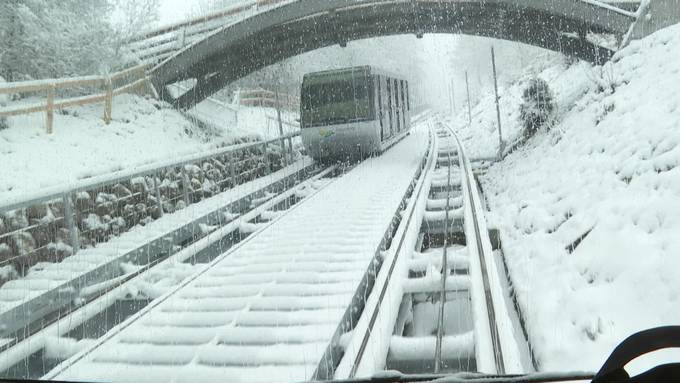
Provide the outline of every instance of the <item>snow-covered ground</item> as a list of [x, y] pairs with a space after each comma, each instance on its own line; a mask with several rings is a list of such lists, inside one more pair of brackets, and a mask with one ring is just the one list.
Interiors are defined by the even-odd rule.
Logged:
[[[505, 253], [529, 330], [530, 339], [542, 370], [597, 370], [617, 343], [633, 333], [650, 327], [680, 323], [678, 304], [680, 296], [680, 94], [680, 24], [633, 42], [604, 67], [592, 67], [587, 64], [549, 63], [538, 74], [550, 83], [558, 104], [558, 121], [552, 130], [539, 133], [501, 162], [493, 165], [481, 180], [490, 208], [489, 220], [500, 228]], [[468, 116], [459, 116], [456, 125], [472, 157], [494, 155], [498, 148], [493, 99], [489, 96], [474, 109], [472, 127], [464, 127]], [[504, 137], [509, 140], [520, 135], [519, 114], [520, 95], [528, 77], [508, 89], [501, 90]], [[590, 232], [572, 253], [566, 248], [583, 234]], [[653, 356], [633, 366], [639, 369], [661, 360]]]
[[[269, 138], [278, 136], [278, 126], [266, 116], [276, 116], [272, 111], [259, 108], [243, 108], [238, 111], [239, 120], [225, 118], [232, 111], [218, 105], [199, 105], [213, 116], [215, 129], [202, 129], [165, 104], [133, 95], [121, 95], [113, 100], [113, 120], [108, 126], [102, 121], [103, 106], [99, 104], [70, 108], [63, 113], [55, 113], [53, 135], [46, 134], [44, 114], [39, 113], [9, 118], [10, 128], [0, 131], [0, 160], [3, 170], [0, 174], [0, 204], [4, 201], [15, 200], [26, 194], [34, 194], [47, 187], [67, 187], [82, 179], [119, 171], [130, 172], [141, 166], [202, 152], [228, 144], [241, 137], [265, 136]], [[286, 114], [285, 119], [293, 120], [297, 117], [293, 114]], [[286, 132], [292, 131], [293, 127], [285, 125]]]
[[[272, 139], [280, 136], [280, 132], [277, 117], [277, 113], [274, 108], [256, 107], [243, 107], [235, 105], [228, 105], [214, 99], [208, 98], [189, 111], [189, 114], [213, 126], [222, 130], [227, 137], [246, 137], [257, 136]], [[284, 135], [299, 130], [299, 125], [297, 121], [298, 113], [282, 110], [282, 128]]]

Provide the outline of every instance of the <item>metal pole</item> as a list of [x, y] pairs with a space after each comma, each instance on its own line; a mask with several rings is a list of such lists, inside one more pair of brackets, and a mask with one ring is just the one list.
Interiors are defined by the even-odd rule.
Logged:
[[450, 115], [453, 115], [453, 106], [452, 93], [451, 82], [449, 82], [448, 87], [448, 97], [449, 103]]
[[456, 109], [455, 96], [455, 92], [454, 81], [452, 78], [450, 83], [451, 89], [451, 96], [453, 113], [454, 115], [457, 113]]
[[237, 153], [233, 152], [230, 155], [230, 172], [232, 184], [232, 188], [236, 187], [238, 182], [237, 178], [235, 165], [236, 159], [236, 154]]
[[157, 205], [159, 209], [159, 217], [163, 217], [164, 214], [160, 190], [159, 187], [160, 182], [160, 178], [155, 175], [153, 176], [154, 180], [154, 189], [157, 202]]
[[293, 164], [295, 160], [293, 151], [292, 138], [293, 137], [289, 137], [288, 139], [288, 143], [290, 159], [290, 164]]
[[504, 148], [504, 143], [502, 138], [501, 123], [501, 117], [498, 92], [497, 77], [494, 49], [492, 45], [491, 49], [491, 53], [493, 73], [494, 80], [495, 102], [497, 115], [498, 131], [499, 145], [498, 158], [502, 160]]
[[468, 112], [469, 120], [469, 125], [471, 125], [471, 108], [470, 93], [469, 88], [468, 73], [466, 70], [465, 72], [466, 87], [467, 93]]
[[70, 240], [70, 244], [72, 248], [72, 255], [75, 255], [78, 251], [80, 246], [78, 236], [77, 228], [75, 224], [73, 207], [71, 199], [69, 193], [65, 193], [62, 198], [64, 207], [64, 213], [65, 225], [69, 232]]
[[191, 183], [186, 171], [184, 164], [180, 169], [181, 169], [182, 184], [184, 200], [187, 207], [190, 205], [189, 188], [191, 187]]
[[275, 100], [277, 116], [280, 138], [281, 136], [280, 142], [284, 164], [286, 168], [288, 165], [288, 159], [286, 156], [286, 149], [283, 130], [283, 126], [281, 116], [278, 87], [276, 87], [275, 92]]
[[270, 174], [271, 172], [271, 168], [268, 153], [268, 144], [266, 140], [265, 139], [263, 146], [263, 153], [266, 169], [266, 174]]

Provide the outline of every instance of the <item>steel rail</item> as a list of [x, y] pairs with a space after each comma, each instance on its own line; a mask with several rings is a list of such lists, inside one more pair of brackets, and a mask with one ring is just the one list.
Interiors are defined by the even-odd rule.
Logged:
[[397, 372], [392, 373], [388, 372], [381, 375], [366, 378], [346, 379], [339, 380], [317, 381], [314, 383], [404, 383], [425, 382], [448, 383], [551, 383], [564, 382], [591, 381], [596, 374], [592, 372], [576, 372], [559, 372], [555, 373], [547, 372], [543, 373], [496, 375], [477, 373], [432, 374], [401, 374]]
[[444, 324], [446, 293], [446, 282], [448, 275], [448, 268], [447, 251], [448, 243], [449, 221], [449, 215], [451, 195], [451, 169], [452, 163], [450, 150], [447, 153], [448, 162], [447, 183], [448, 184], [445, 211], [444, 242], [442, 260], [442, 268], [440, 298], [440, 307], [437, 326], [437, 335], [435, 353], [435, 362], [434, 373], [436, 374], [440, 372], [442, 361], [442, 341], [444, 334]]
[[461, 142], [451, 127], [443, 123], [439, 123], [444, 127], [451, 132], [457, 143], [459, 150], [460, 163], [463, 170], [465, 185], [467, 191], [472, 214], [475, 239], [477, 250], [477, 254], [479, 258], [485, 297], [486, 308], [489, 319], [489, 325], [494, 355], [494, 360], [497, 374], [505, 374], [505, 366], [499, 332], [491, 289], [485, 256], [483, 248], [478, 218], [476, 212], [476, 205], [473, 196], [473, 192], [471, 184], [471, 179], [472, 175], [469, 172], [469, 163]]
[[[378, 314], [391, 280], [392, 274], [396, 266], [403, 245], [406, 237], [407, 230], [404, 230], [399, 240], [393, 260], [387, 273], [387, 277], [380, 291], [376, 305], [371, 315], [366, 332], [364, 332], [361, 344], [356, 354], [349, 373], [349, 378], [355, 377], [367, 346], [375, 324], [377, 320]], [[431, 140], [428, 150], [426, 163], [420, 168], [421, 172], [418, 178], [421, 181], [416, 194], [411, 196], [410, 200], [417, 201], [420, 197], [424, 188], [425, 182], [425, 178], [430, 169], [433, 159], [436, 155], [434, 148], [434, 138], [431, 130], [430, 135]], [[414, 202], [405, 224], [406, 229], [410, 226], [416, 210], [416, 205]]]

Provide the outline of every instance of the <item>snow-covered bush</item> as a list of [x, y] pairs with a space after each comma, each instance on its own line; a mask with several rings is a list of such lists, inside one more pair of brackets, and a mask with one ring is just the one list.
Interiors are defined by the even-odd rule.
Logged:
[[544, 126], [548, 127], [553, 117], [553, 113], [555, 109], [555, 104], [553, 95], [547, 82], [540, 78], [535, 78], [529, 81], [528, 87], [523, 91], [522, 98], [522, 103], [520, 107], [520, 116], [524, 129], [524, 134], [528, 137], [534, 134], [538, 130]]
[[[8, 122], [6, 117], [0, 117], [0, 130], [6, 129], [9, 127]], [[6, 106], [8, 101], [8, 96], [4, 94], [0, 94], [0, 108], [2, 108]], [[4, 78], [0, 75], [0, 84], [6, 82]]]
[[[0, 117], [0, 131], [8, 128], [9, 126], [9, 124], [6, 117]], [[4, 106], [1, 103], [0, 102], [0, 107]]]

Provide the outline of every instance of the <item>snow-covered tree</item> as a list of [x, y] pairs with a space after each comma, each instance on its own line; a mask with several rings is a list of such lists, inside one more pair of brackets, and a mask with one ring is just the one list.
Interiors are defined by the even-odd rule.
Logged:
[[58, 2], [38, 0], [5, 0], [0, 3], [0, 67], [0, 72], [9, 82], [23, 79], [57, 77], [99, 73], [108, 69], [114, 59], [111, 42], [114, 36], [109, 20], [111, 4], [108, 0], [62, 0]]
[[21, 53], [21, 40], [24, 33], [24, 29], [19, 17], [20, 5], [20, 0], [7, 0], [0, 3], [0, 76], [4, 76], [7, 81], [13, 81], [20, 74], [15, 71], [20, 68]]
[[119, 44], [142, 31], [149, 29], [159, 21], [159, 14], [160, 0], [114, 0], [114, 20], [113, 25], [117, 35]]
[[[0, 130], [3, 130], [9, 127], [8, 120], [7, 122], [7, 117], [0, 117]], [[8, 96], [5, 94], [0, 94], [0, 108], [1, 108], [7, 105], [6, 104], [8, 100]], [[4, 84], [5, 80], [1, 75], [0, 78], [0, 84]], [[2, 230], [1, 219], [0, 221], [0, 230]]]
[[550, 121], [553, 115], [555, 108], [553, 95], [547, 82], [540, 78], [535, 78], [530, 81], [528, 87], [523, 91], [522, 100], [520, 107], [520, 115], [525, 131], [525, 136], [528, 137], [532, 135], [539, 129], [547, 125]]

